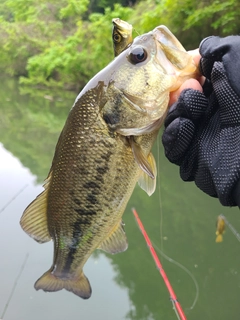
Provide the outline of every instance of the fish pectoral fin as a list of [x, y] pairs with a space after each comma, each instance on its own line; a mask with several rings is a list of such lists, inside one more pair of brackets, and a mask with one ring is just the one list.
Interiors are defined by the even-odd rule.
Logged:
[[108, 236], [100, 245], [98, 249], [100, 249], [108, 253], [114, 254], [117, 253], [125, 251], [128, 247], [127, 237], [123, 228], [123, 224], [121, 220]]
[[42, 289], [43, 291], [48, 292], [53, 292], [65, 289], [68, 291], [72, 292], [78, 296], [84, 299], [86, 299], [90, 298], [92, 290], [89, 281], [82, 271], [80, 275], [79, 276], [67, 279], [62, 279], [58, 277], [55, 276], [52, 272], [52, 268], [41, 276], [36, 282], [34, 286], [36, 290]]
[[21, 218], [20, 223], [21, 226], [24, 231], [35, 240], [40, 243], [48, 242], [52, 239], [49, 233], [47, 221], [47, 199], [48, 187], [51, 177], [51, 172], [45, 182], [44, 186], [45, 190], [34, 200], [30, 204], [25, 210]]
[[[141, 188], [150, 196], [155, 192], [156, 186], [156, 178], [153, 179], [143, 171], [140, 176], [138, 180], [138, 183]], [[152, 169], [155, 177], [157, 176], [157, 169], [155, 159], [151, 152], [148, 157], [148, 162], [151, 166]]]
[[135, 160], [139, 166], [151, 179], [155, 179], [156, 176], [155, 176], [157, 172], [156, 167], [155, 161], [153, 156], [151, 153], [147, 156], [144, 154], [140, 146], [134, 141], [133, 137], [130, 137], [129, 140], [130, 145], [132, 149], [132, 150]]

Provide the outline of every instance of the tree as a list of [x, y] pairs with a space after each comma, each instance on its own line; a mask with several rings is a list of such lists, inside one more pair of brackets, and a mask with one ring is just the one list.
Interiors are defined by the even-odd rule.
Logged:
[[3, 0], [0, 6], [0, 71], [18, 76], [25, 76], [20, 79], [21, 83], [32, 85], [52, 87], [62, 87], [78, 91], [85, 85], [88, 80], [108, 63], [113, 57], [111, 37], [112, 18], [118, 17], [131, 23], [134, 28], [134, 36], [150, 31], [160, 24], [165, 24], [177, 37], [187, 49], [192, 49], [197, 47], [203, 38], [212, 34], [220, 35], [235, 34], [239, 33], [240, 23], [237, 14], [240, 0], [210, 0], [203, 3], [192, 0], [183, 1], [177, 0], [158, 0], [135, 1], [121, 0], [119, 4], [114, 4], [113, 0], [20, 0]]

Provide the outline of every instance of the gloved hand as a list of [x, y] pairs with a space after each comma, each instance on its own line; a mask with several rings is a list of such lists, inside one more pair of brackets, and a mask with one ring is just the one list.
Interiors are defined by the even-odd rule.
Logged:
[[231, 36], [223, 38], [213, 36], [203, 40], [200, 45], [200, 53], [202, 57], [200, 61], [200, 67], [201, 73], [207, 78], [203, 87], [203, 93], [190, 89], [184, 90], [181, 94], [177, 102], [172, 105], [166, 118], [165, 123], [165, 128], [162, 139], [165, 150], [166, 157], [172, 162], [180, 166], [180, 172], [181, 178], [185, 181], [194, 181], [199, 188], [211, 196], [218, 197], [223, 206], [240, 206], [240, 36]]

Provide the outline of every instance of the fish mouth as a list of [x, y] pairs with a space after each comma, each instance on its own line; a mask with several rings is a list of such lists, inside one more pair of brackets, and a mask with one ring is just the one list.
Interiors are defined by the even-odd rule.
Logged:
[[127, 31], [130, 32], [132, 31], [132, 25], [124, 21], [119, 18], [116, 18], [112, 19], [112, 21], [113, 25], [117, 27], [120, 31], [125, 32]]
[[[171, 61], [172, 57], [167, 54], [168, 50], [173, 46], [172, 42], [170, 40], [170, 36], [167, 31], [168, 29], [164, 26], [159, 26], [153, 30], [153, 36], [156, 42], [157, 50], [156, 59], [157, 61], [156, 66], [160, 65], [160, 69], [167, 75], [175, 76], [176, 74], [176, 70], [173, 65]], [[175, 38], [173, 35], [172, 36]]]
[[161, 25], [155, 28], [152, 32], [156, 42], [157, 42], [157, 49], [158, 47], [157, 57], [162, 67], [168, 75], [174, 75], [178, 74], [180, 70], [184, 69], [189, 63], [188, 55], [185, 49], [175, 36], [171, 32], [166, 26]]
[[161, 25], [157, 27], [152, 31], [156, 40], [163, 46], [164, 49], [167, 45], [167, 47], [171, 47], [180, 51], [186, 51], [179, 41], [167, 27], [163, 25]]

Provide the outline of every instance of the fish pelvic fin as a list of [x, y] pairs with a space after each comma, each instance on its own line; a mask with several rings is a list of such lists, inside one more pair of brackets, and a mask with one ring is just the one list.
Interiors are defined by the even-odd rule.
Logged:
[[51, 237], [49, 233], [47, 219], [47, 202], [48, 188], [51, 178], [51, 171], [48, 177], [45, 181], [44, 187], [45, 189], [41, 194], [36, 197], [25, 210], [20, 220], [20, 224], [23, 230], [31, 237], [38, 242], [41, 243], [47, 242], [51, 240]]
[[156, 166], [154, 158], [152, 154], [151, 154], [148, 156], [146, 156], [143, 152], [142, 148], [135, 142], [133, 137], [131, 136], [129, 139], [130, 147], [131, 145], [132, 150], [135, 160], [143, 172], [145, 172], [151, 179], [155, 179], [156, 177]]
[[127, 250], [128, 246], [127, 238], [125, 232], [123, 228], [123, 223], [121, 220], [113, 229], [110, 233], [100, 245], [98, 249], [100, 249], [108, 253], [115, 254]]
[[84, 274], [82, 271], [79, 276], [67, 279], [65, 278], [63, 279], [55, 276], [51, 271], [53, 269], [50, 269], [50, 270], [43, 274], [35, 283], [34, 288], [37, 290], [41, 289], [46, 292], [53, 292], [65, 289], [70, 292], [71, 292], [84, 299], [87, 299], [91, 297], [92, 290], [88, 279]]
[[152, 153], [151, 152], [147, 158], [149, 164], [151, 168], [155, 178], [153, 180], [146, 172], [142, 171], [138, 180], [138, 183], [141, 188], [150, 196], [155, 192], [156, 186], [156, 182], [157, 170], [156, 163], [154, 157]]

